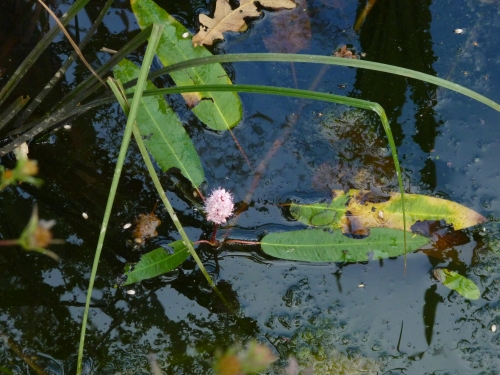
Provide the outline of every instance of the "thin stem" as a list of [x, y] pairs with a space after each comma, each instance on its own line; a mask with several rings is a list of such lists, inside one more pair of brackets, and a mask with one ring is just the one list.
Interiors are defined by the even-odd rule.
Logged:
[[102, 84], [106, 88], [107, 88], [106, 84], [101, 78], [94, 70], [85, 58], [77, 45], [73, 40], [61, 22], [48, 6], [40, 0], [37, 1], [42, 5], [55, 21], [70, 43], [82, 61], [89, 70]]
[[224, 239], [224, 244], [236, 244], [253, 245], [259, 245], [262, 243], [258, 241], [248, 241], [232, 239], [226, 239], [225, 241]]
[[216, 236], [219, 225], [220, 224], [215, 223], [213, 232], [212, 237], [210, 242], [214, 244], [216, 243]]
[[20, 245], [20, 241], [17, 239], [9, 239], [7, 240], [0, 240], [0, 246], [13, 246]]

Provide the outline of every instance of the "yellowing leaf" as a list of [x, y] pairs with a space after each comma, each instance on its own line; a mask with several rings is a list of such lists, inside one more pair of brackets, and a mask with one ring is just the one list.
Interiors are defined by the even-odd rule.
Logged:
[[[374, 228], [378, 227], [398, 229], [403, 229], [403, 219], [401, 197], [399, 193], [393, 193], [385, 202], [370, 202], [365, 192], [358, 190], [350, 190], [346, 196], [343, 192], [336, 191], [336, 196], [331, 203], [297, 204], [293, 203], [290, 208], [290, 213], [295, 219], [308, 225], [321, 227], [328, 226], [335, 228], [342, 228], [344, 233], [352, 233], [360, 231], [364, 228]], [[406, 227], [409, 232], [411, 226], [418, 221], [431, 220], [444, 220], [458, 230], [476, 225], [485, 221], [485, 217], [470, 209], [453, 201], [417, 194], [405, 194], [406, 222]]]
[[[207, 15], [201, 14], [199, 18], [200, 24], [200, 31], [193, 37], [192, 41], [194, 46], [207, 45], [212, 45], [215, 40], [223, 40], [223, 32], [231, 31], [238, 32], [245, 31], [248, 27], [245, 18], [253, 18], [261, 16], [261, 11], [256, 5], [256, 0], [240, 0], [240, 6], [233, 10], [227, 0], [217, 0], [215, 12], [213, 18], [208, 17]], [[265, 8], [274, 9], [294, 9], [296, 5], [293, 0], [259, 0], [260, 5]]]
[[[410, 231], [410, 227], [418, 221], [431, 220], [445, 220], [449, 225], [453, 225], [454, 229], [458, 230], [473, 226], [486, 221], [486, 218], [471, 209], [452, 201], [439, 198], [416, 194], [405, 194], [406, 224], [407, 230]], [[398, 229], [403, 229], [403, 217], [401, 197], [400, 193], [395, 193], [391, 194], [390, 199], [385, 202], [374, 203], [362, 201], [363, 192], [354, 190], [349, 192], [352, 197], [348, 204], [347, 208], [351, 216], [345, 218], [344, 225], [346, 226], [355, 222], [357, 227], [361, 226], [367, 228], [382, 227]]]

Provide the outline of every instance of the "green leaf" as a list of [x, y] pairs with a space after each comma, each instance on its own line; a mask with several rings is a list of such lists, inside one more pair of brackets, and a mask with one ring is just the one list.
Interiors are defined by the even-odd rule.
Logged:
[[[142, 96], [136, 120], [140, 131], [144, 138], [144, 141], [148, 150], [153, 156], [163, 171], [167, 171], [171, 168], [175, 167], [180, 169], [181, 173], [197, 187], [205, 180], [204, 173], [199, 157], [193, 144], [190, 138], [179, 119], [175, 113], [166, 102], [163, 96], [159, 96], [143, 97]], [[137, 78], [139, 73], [139, 68], [133, 63], [128, 60], [123, 59], [113, 70], [115, 77], [121, 81], [124, 82]], [[155, 87], [149, 80], [146, 84], [146, 89], [154, 89]], [[133, 92], [133, 88], [126, 91]]]
[[127, 281], [122, 285], [127, 285], [158, 276], [174, 270], [188, 258], [190, 254], [186, 246], [181, 239], [169, 244], [174, 250], [173, 254], [168, 254], [164, 248], [158, 248], [142, 256], [140, 261], [130, 271], [130, 267], [128, 264], [126, 271]]
[[[405, 251], [404, 246], [404, 231], [384, 228], [373, 228], [368, 237], [361, 239], [355, 239], [345, 236], [339, 230], [331, 232], [318, 229], [303, 230], [268, 234], [262, 239], [261, 244], [263, 251], [267, 254], [277, 258], [313, 262], [360, 262], [369, 260], [368, 253], [373, 252], [372, 260], [380, 259], [402, 255]], [[430, 241], [421, 235], [415, 235], [407, 239], [407, 251], [415, 251]]]
[[454, 290], [460, 294], [467, 299], [476, 300], [480, 297], [480, 292], [478, 288], [474, 282], [467, 278], [453, 271], [447, 269], [441, 268], [434, 270], [434, 276], [445, 286], [450, 289]]
[[[165, 25], [161, 39], [157, 50], [157, 54], [161, 62], [165, 66], [199, 57], [213, 56], [205, 47], [193, 47], [190, 37], [183, 37], [188, 30], [151, 0], [131, 0], [132, 9], [141, 28], [144, 28], [153, 23], [161, 23]], [[227, 130], [233, 127], [240, 121], [242, 114], [242, 106], [238, 95], [232, 92], [202, 93], [196, 92], [183, 95], [186, 101], [198, 118], [213, 130]], [[172, 73], [171, 77], [177, 85], [188, 86], [204, 84], [231, 84], [231, 81], [220, 64], [214, 64], [201, 67], [185, 69]]]
[[[347, 195], [340, 191], [334, 191], [337, 195], [330, 204], [322, 203], [316, 203], [303, 205], [294, 203], [290, 207], [290, 213], [295, 219], [308, 225], [320, 227], [328, 226], [332, 228], [342, 228], [345, 233], [349, 232], [349, 228], [356, 227], [373, 228], [380, 227], [404, 230], [401, 194], [393, 193], [386, 202], [371, 203], [364, 198], [365, 192], [357, 190], [350, 190]], [[433, 220], [444, 220], [449, 224], [453, 225], [455, 230], [470, 227], [486, 221], [485, 217], [474, 211], [455, 202], [439, 198], [416, 194], [405, 194], [406, 224], [407, 231], [416, 221]]]
[[292, 203], [290, 206], [290, 213], [296, 220], [308, 225], [319, 227], [327, 226], [340, 227], [340, 218], [345, 215], [346, 209], [346, 205], [350, 197], [342, 192], [340, 192], [330, 203], [322, 203], [304, 204]]

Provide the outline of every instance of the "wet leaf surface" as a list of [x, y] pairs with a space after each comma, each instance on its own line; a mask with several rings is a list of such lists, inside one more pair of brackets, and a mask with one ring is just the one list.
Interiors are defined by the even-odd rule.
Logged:
[[[377, 201], [370, 202], [373, 198], [366, 191], [350, 190], [346, 195], [341, 191], [335, 191], [337, 197], [332, 200], [331, 204], [291, 204], [290, 213], [295, 219], [308, 225], [317, 226], [329, 225], [333, 228], [342, 228], [344, 233], [352, 233], [356, 230], [361, 230], [365, 228], [372, 228], [383, 227], [404, 230], [401, 197], [398, 192], [382, 198], [383, 202]], [[431, 220], [443, 220], [457, 230], [469, 227], [485, 222], [486, 218], [474, 211], [455, 202], [439, 198], [416, 194], [405, 194], [406, 228], [410, 232], [411, 225], [420, 221]], [[327, 224], [326, 218], [333, 218]]]
[[183, 243], [181, 239], [170, 244], [173, 250], [173, 253], [169, 253], [163, 248], [158, 248], [142, 256], [140, 261], [133, 267], [128, 266], [125, 275], [127, 279], [123, 285], [127, 285], [158, 276], [171, 271], [178, 267], [181, 264], [189, 257], [189, 252], [187, 248]]
[[[223, 33], [229, 31], [240, 32], [245, 31], [248, 27], [245, 18], [254, 18], [258, 17], [262, 14], [262, 10], [257, 6], [255, 0], [241, 0], [239, 7], [233, 10], [227, 0], [217, 0], [215, 12], [213, 18], [208, 17], [207, 15], [201, 14], [199, 18], [200, 24], [200, 30], [193, 38], [193, 43], [195, 46], [200, 45], [212, 45], [215, 40], [224, 40]], [[262, 7], [269, 9], [294, 9], [296, 5], [293, 0], [260, 0], [259, 2]]]
[[[199, 57], [213, 56], [205, 47], [194, 47], [190, 39], [182, 37], [188, 30], [155, 3], [151, 0], [131, 0], [131, 6], [140, 27], [144, 28], [153, 23], [165, 24], [156, 53], [161, 62], [165, 66]], [[240, 120], [242, 116], [242, 106], [238, 94], [230, 92], [198, 93], [182, 94], [185, 100], [194, 113], [201, 121], [214, 130], [227, 130], [235, 126]], [[173, 72], [169, 74], [178, 86], [209, 84], [228, 84], [232, 83], [224, 69], [219, 63], [210, 65]]]
[[434, 275], [443, 285], [452, 290], [454, 290], [460, 294], [464, 297], [473, 300], [477, 300], [480, 296], [480, 292], [478, 288], [475, 283], [471, 280], [453, 271], [443, 268], [438, 268], [433, 271]]
[[[165, 172], [172, 168], [178, 168], [185, 177], [197, 188], [205, 179], [204, 172], [197, 152], [191, 139], [187, 133], [177, 115], [167, 103], [162, 95], [149, 97], [142, 97], [140, 103], [137, 115], [137, 123], [140, 131], [144, 138], [144, 142], [148, 150], [160, 166]], [[139, 69], [135, 64], [128, 60], [124, 59], [113, 70], [115, 77], [123, 82], [126, 82], [138, 77]], [[149, 80], [146, 84], [146, 90], [154, 89], [155, 87]], [[133, 92], [133, 88], [126, 91]]]
[[[373, 228], [368, 237], [361, 239], [356, 239], [343, 235], [339, 229], [333, 232], [316, 229], [294, 231], [268, 234], [262, 239], [261, 244], [263, 251], [267, 254], [277, 258], [311, 262], [361, 262], [369, 260], [369, 252], [373, 253], [372, 260], [398, 256], [404, 254], [404, 232], [399, 230], [383, 228]], [[428, 238], [418, 235], [407, 235], [407, 252], [415, 251], [429, 242]]]

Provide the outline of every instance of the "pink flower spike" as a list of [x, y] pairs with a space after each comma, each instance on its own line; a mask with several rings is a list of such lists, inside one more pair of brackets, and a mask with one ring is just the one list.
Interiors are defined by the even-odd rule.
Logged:
[[214, 223], [219, 224], [226, 223], [228, 217], [232, 216], [234, 207], [233, 200], [231, 193], [219, 187], [218, 189], [214, 190], [210, 196], [207, 199], [205, 203], [205, 209], [207, 213], [207, 220], [213, 221]]

